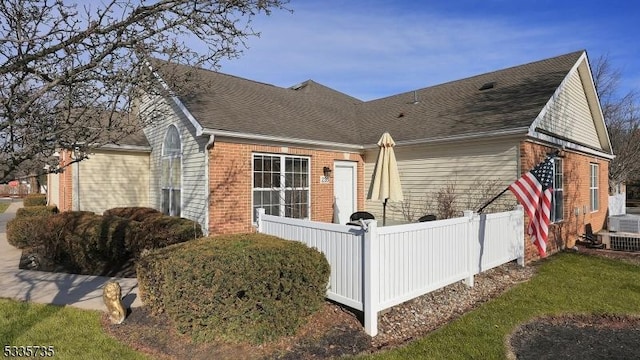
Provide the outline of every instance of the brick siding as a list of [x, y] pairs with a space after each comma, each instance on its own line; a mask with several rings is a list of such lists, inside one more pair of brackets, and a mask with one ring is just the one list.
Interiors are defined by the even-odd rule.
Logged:
[[[584, 234], [585, 225], [591, 223], [594, 232], [601, 230], [604, 226], [608, 209], [608, 171], [609, 161], [605, 159], [580, 153], [564, 150], [563, 171], [564, 208], [563, 221], [550, 225], [547, 246], [547, 254], [551, 254], [567, 247], [573, 247], [579, 235]], [[545, 158], [546, 154], [556, 149], [529, 142], [522, 142], [520, 148], [520, 161], [522, 174], [530, 170]], [[590, 167], [592, 163], [599, 165], [599, 209], [593, 213], [590, 209]], [[539, 257], [537, 250], [531, 243], [530, 238], [526, 234], [526, 242], [525, 257], [527, 262]], [[525, 215], [525, 228], [530, 220]]]
[[217, 141], [209, 151], [209, 180], [210, 184], [209, 221], [209, 233], [213, 235], [217, 234], [254, 232], [252, 213], [252, 153], [283, 154], [298, 156], [306, 156], [310, 158], [311, 176], [310, 182], [311, 220], [326, 222], [333, 222], [333, 176], [329, 178], [329, 183], [320, 183], [319, 179], [323, 174], [323, 167], [327, 166], [333, 169], [334, 160], [357, 161], [358, 183], [357, 205], [358, 209], [364, 209], [364, 164], [362, 156], [357, 153], [334, 152], [294, 147], [271, 146]]

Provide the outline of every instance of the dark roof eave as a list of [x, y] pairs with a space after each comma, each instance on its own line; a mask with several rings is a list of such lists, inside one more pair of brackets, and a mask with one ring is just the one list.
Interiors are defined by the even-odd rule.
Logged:
[[290, 144], [303, 145], [310, 145], [320, 147], [333, 148], [353, 151], [358, 152], [365, 148], [361, 145], [335, 142], [311, 139], [304, 139], [262, 134], [248, 133], [205, 128], [201, 131], [203, 135], [216, 136], [239, 139], [252, 140]]
[[[445, 142], [455, 142], [477, 140], [487, 137], [494, 139], [497, 138], [507, 138], [512, 137], [517, 138], [521, 137], [524, 138], [528, 133], [530, 127], [519, 127], [510, 129], [475, 133], [471, 134], [463, 134], [439, 137], [396, 141], [396, 146], [402, 146], [426, 144], [435, 144]], [[370, 144], [362, 145], [366, 149], [378, 148], [377, 142], [376, 144]]]

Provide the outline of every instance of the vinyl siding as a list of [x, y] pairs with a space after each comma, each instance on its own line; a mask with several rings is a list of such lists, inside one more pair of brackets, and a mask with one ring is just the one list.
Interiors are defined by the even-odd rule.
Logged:
[[[437, 214], [437, 193], [449, 186], [453, 187], [456, 195], [455, 207], [460, 211], [470, 209], [475, 211], [485, 198], [489, 198], [497, 194], [518, 177], [518, 140], [466, 143], [406, 146], [396, 146], [395, 150], [404, 196], [405, 212], [414, 217], [414, 221], [425, 213]], [[378, 149], [366, 151], [365, 160], [365, 196], [368, 196], [378, 151]], [[387, 219], [399, 221], [407, 220], [402, 211], [402, 203], [389, 201], [387, 207]], [[365, 206], [368, 211], [373, 213], [378, 220], [382, 218], [382, 202], [367, 200]], [[515, 205], [515, 198], [507, 195], [500, 198], [496, 205], [502, 207]], [[405, 208], [411, 205], [411, 209]]]
[[585, 94], [584, 85], [578, 71], [574, 71], [568, 78], [561, 92], [557, 94], [538, 126], [539, 128], [573, 141], [597, 149], [602, 149], [598, 136], [587, 98]]
[[197, 137], [195, 127], [183, 114], [174, 103], [160, 97], [145, 97], [140, 107], [140, 112], [144, 119], [152, 123], [143, 130], [151, 146], [150, 167], [149, 200], [151, 208], [161, 209], [161, 181], [162, 169], [161, 165], [162, 153], [162, 147], [168, 126], [175, 125], [180, 133], [182, 147], [181, 216], [198, 222], [206, 232], [207, 205], [208, 201], [207, 185], [206, 150], [207, 137]]
[[88, 159], [74, 165], [79, 167], [76, 182], [79, 186], [79, 197], [76, 201], [80, 210], [101, 213], [108, 209], [116, 207], [143, 206], [148, 206], [149, 160], [148, 153], [93, 150]]
[[61, 203], [59, 201], [60, 183], [60, 174], [47, 174], [47, 205], [53, 205], [57, 206]]

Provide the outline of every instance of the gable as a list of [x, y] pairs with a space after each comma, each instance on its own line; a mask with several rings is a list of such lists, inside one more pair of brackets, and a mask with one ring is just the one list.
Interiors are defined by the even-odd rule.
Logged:
[[554, 98], [538, 125], [538, 129], [549, 133], [599, 150], [603, 150], [602, 146], [598, 137], [594, 121], [588, 101], [585, 92], [585, 87], [577, 71], [569, 75], [563, 89]]
[[599, 153], [612, 154], [611, 145], [588, 62], [585, 52], [576, 63], [544, 107], [530, 128], [529, 135], [535, 137], [560, 143], [564, 146], [594, 150]]

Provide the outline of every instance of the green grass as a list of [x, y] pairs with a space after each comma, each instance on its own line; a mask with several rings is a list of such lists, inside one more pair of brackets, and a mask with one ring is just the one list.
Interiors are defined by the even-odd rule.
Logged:
[[365, 357], [369, 359], [501, 359], [505, 358], [504, 340], [517, 326], [540, 316], [558, 314], [627, 314], [636, 315], [640, 313], [640, 266], [580, 254], [564, 253], [553, 256], [540, 265], [538, 274], [530, 281], [515, 287], [498, 298], [423, 338], [398, 349]]
[[0, 213], [4, 213], [9, 206], [10, 206], [10, 202], [8, 202], [0, 201]]
[[145, 359], [144, 356], [128, 348], [105, 334], [100, 323], [101, 312], [90, 311], [58, 306], [27, 303], [4, 299], [0, 299], [0, 339], [4, 350], [4, 345], [17, 346], [53, 346], [55, 353], [54, 359]]
[[[539, 266], [538, 273], [531, 281], [519, 285], [499, 297], [425, 337], [398, 349], [363, 357], [368, 359], [505, 359], [504, 339], [519, 325], [540, 316], [556, 314], [640, 314], [640, 266], [579, 254], [565, 253], [552, 256]], [[144, 359], [143, 355], [135, 352], [106, 335], [100, 325], [100, 312], [82, 310], [66, 307], [33, 304], [0, 299], [0, 339], [3, 345], [25, 346], [30, 345], [53, 345], [58, 359]]]

